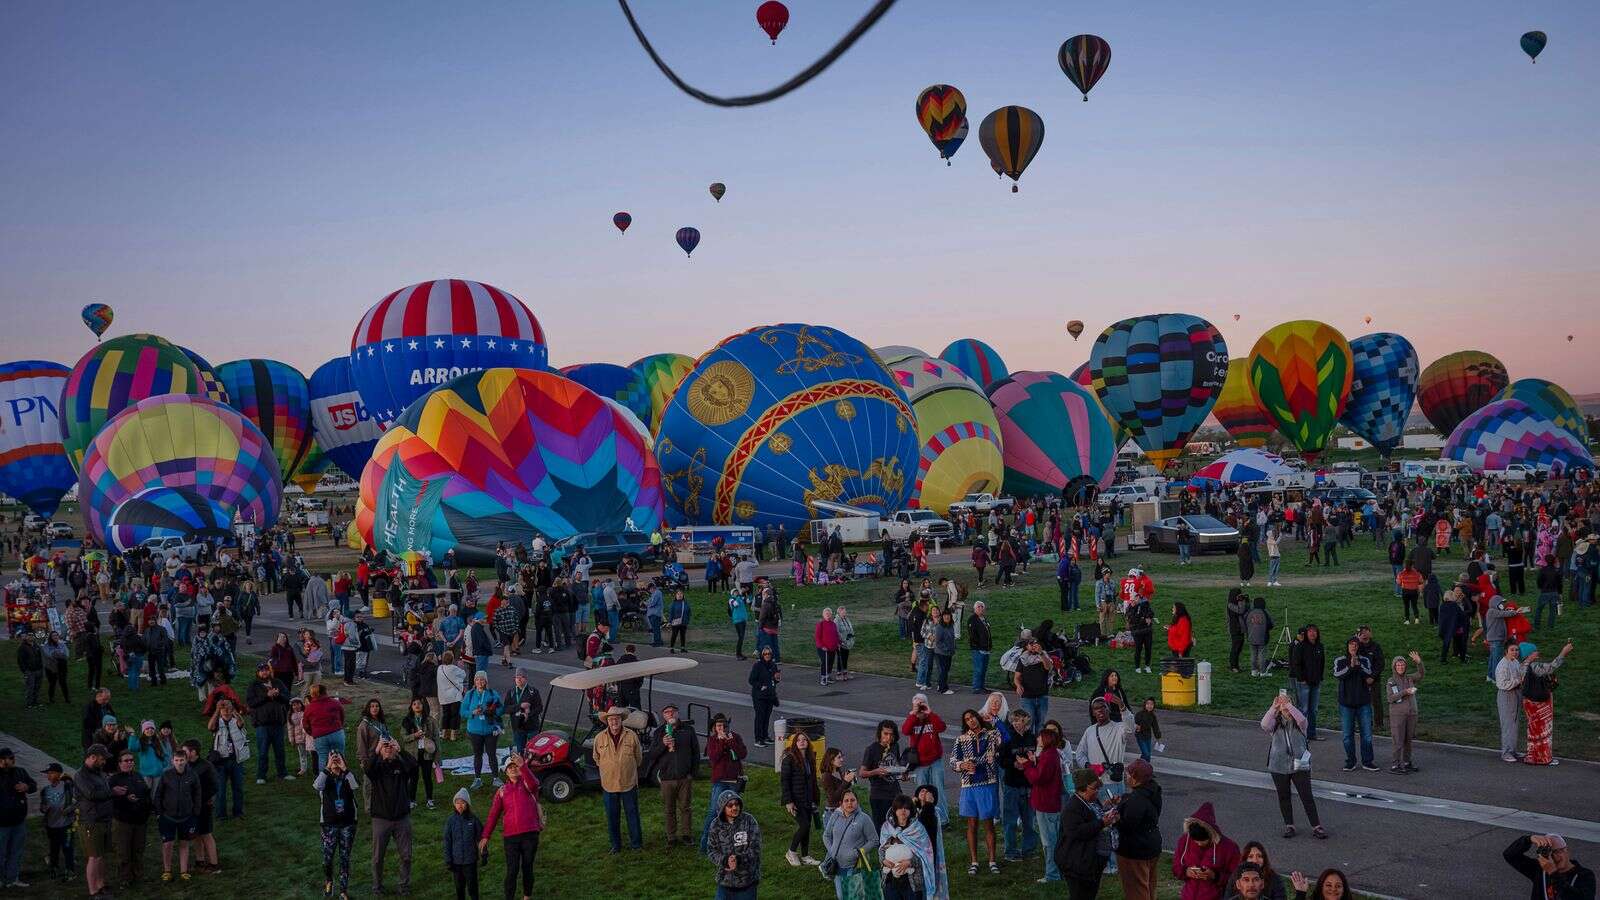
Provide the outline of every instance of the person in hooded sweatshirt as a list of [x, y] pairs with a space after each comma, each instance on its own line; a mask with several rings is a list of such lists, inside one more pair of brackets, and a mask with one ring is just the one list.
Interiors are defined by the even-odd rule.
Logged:
[[1257, 597], [1253, 602], [1253, 607], [1245, 616], [1246, 635], [1251, 648], [1251, 676], [1265, 676], [1269, 674], [1269, 657], [1268, 644], [1271, 638], [1275, 623], [1266, 608], [1265, 599]]
[[716, 900], [755, 900], [761, 875], [761, 829], [755, 817], [744, 810], [742, 796], [735, 790], [725, 790], [719, 796], [720, 808], [707, 836], [707, 855], [716, 868]]
[[1180, 900], [1222, 900], [1228, 892], [1228, 878], [1237, 868], [1242, 856], [1237, 844], [1222, 834], [1217, 824], [1212, 803], [1204, 802], [1184, 823], [1184, 831], [1179, 838], [1173, 852], [1172, 874], [1182, 885], [1179, 895]]
[[1157, 867], [1162, 850], [1162, 842], [1159, 826], [1162, 804], [1161, 786], [1155, 780], [1152, 766], [1145, 760], [1136, 760], [1127, 766], [1125, 774], [1128, 791], [1118, 805], [1119, 819], [1114, 823], [1118, 836], [1116, 854], [1118, 861], [1118, 873], [1126, 900], [1156, 900]]

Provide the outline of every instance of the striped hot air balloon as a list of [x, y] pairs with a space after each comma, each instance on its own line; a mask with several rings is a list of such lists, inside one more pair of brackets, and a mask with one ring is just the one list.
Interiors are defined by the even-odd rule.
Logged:
[[1065, 75], [1082, 92], [1083, 100], [1087, 102], [1089, 92], [1108, 69], [1111, 56], [1111, 49], [1105, 40], [1095, 35], [1081, 34], [1067, 39], [1058, 50], [1058, 62]]
[[0, 365], [0, 492], [21, 502], [36, 514], [48, 517], [54, 514], [61, 500], [78, 480], [62, 443], [59, 403], [71, 371], [59, 363], [35, 360], [23, 360]]
[[1219, 331], [1208, 321], [1188, 314], [1172, 313], [1134, 317], [1116, 322], [1100, 333], [1091, 352], [1090, 365], [1095, 391], [1107, 412], [1123, 426], [1157, 469], [1162, 469], [1181, 454], [1189, 439], [1207, 417], [1226, 380], [1228, 349]]
[[1276, 425], [1258, 405], [1250, 387], [1245, 358], [1234, 358], [1229, 361], [1226, 380], [1211, 412], [1237, 444], [1245, 448], [1263, 448], [1277, 429]]
[[1081, 500], [1089, 495], [1088, 490], [1110, 486], [1117, 452], [1110, 425], [1091, 392], [1057, 372], [1016, 372], [989, 387], [988, 394], [998, 420], [1004, 448], [1005, 470], [1004, 480], [1007, 491], [1021, 497], [1052, 496]]
[[947, 513], [949, 504], [971, 492], [1000, 492], [1005, 468], [999, 424], [982, 388], [953, 364], [918, 353], [887, 347], [874, 350], [900, 387], [905, 391], [916, 417], [918, 439], [921, 447], [909, 506], [933, 509], [942, 515]]
[[981, 340], [974, 338], [962, 338], [952, 342], [941, 351], [940, 358], [955, 365], [978, 384], [983, 387], [1007, 377], [1009, 373], [1003, 360], [993, 347]]
[[1466, 350], [1449, 354], [1436, 360], [1424, 369], [1418, 379], [1418, 405], [1431, 424], [1443, 435], [1449, 436], [1466, 416], [1481, 408], [1508, 386], [1510, 380], [1505, 366], [1497, 358], [1483, 351]]
[[221, 364], [216, 371], [230, 398], [230, 405], [243, 414], [265, 434], [274, 451], [286, 483], [297, 472], [312, 443], [311, 403], [308, 383], [305, 376], [288, 364], [268, 359], [244, 359]]
[[[979, 127], [980, 144], [994, 168], [1016, 182], [1037, 154], [1044, 138], [1044, 124], [1040, 115], [1025, 107], [1012, 105], [1000, 108], [987, 115]], [[1013, 183], [1012, 191], [1017, 192], [1017, 185]]]

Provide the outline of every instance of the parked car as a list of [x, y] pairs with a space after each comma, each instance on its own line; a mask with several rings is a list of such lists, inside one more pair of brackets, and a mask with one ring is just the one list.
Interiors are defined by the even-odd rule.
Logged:
[[1236, 550], [1240, 542], [1240, 534], [1238, 530], [1215, 518], [1204, 515], [1186, 515], [1164, 518], [1145, 526], [1146, 546], [1152, 551], [1162, 551], [1177, 552], [1178, 528], [1180, 521], [1186, 521], [1193, 534], [1193, 552], [1202, 553], [1210, 550], [1232, 552]]
[[1308, 498], [1319, 498], [1326, 502], [1341, 504], [1355, 503], [1360, 504], [1376, 499], [1376, 494], [1364, 488], [1340, 486], [1313, 489], [1307, 492]]
[[24, 520], [24, 526], [27, 531], [43, 531], [49, 524], [49, 519], [39, 515], [29, 513]]
[[62, 539], [75, 537], [73, 528], [68, 522], [51, 522], [46, 529], [48, 537]]
[[1544, 472], [1536, 466], [1523, 463], [1512, 463], [1500, 470], [1484, 470], [1483, 475], [1488, 478], [1495, 478], [1510, 482], [1540, 482], [1544, 480]]
[[153, 537], [142, 542], [141, 546], [148, 548], [153, 556], [163, 558], [174, 555], [183, 562], [196, 562], [205, 548], [203, 542], [191, 536], [186, 538], [174, 537]]
[[948, 539], [953, 536], [954, 530], [952, 524], [928, 509], [906, 509], [895, 512], [892, 517], [882, 519], [881, 530], [886, 532], [896, 541], [910, 540], [915, 534]]
[[616, 570], [624, 559], [631, 558], [637, 566], [653, 555], [649, 534], [634, 532], [607, 533], [587, 532], [572, 535], [557, 542], [551, 550], [552, 563], [559, 566], [578, 546], [582, 546], [589, 556], [595, 568]]
[[961, 500], [953, 502], [948, 506], [951, 514], [970, 511], [980, 515], [986, 514], [992, 510], [997, 510], [1009, 512], [1014, 508], [1015, 501], [1010, 498], [998, 498], [990, 492], [968, 494]]
[[1115, 484], [1097, 493], [1097, 505], [1104, 507], [1109, 507], [1113, 500], [1117, 500], [1125, 507], [1131, 503], [1151, 499], [1151, 492], [1145, 484]]

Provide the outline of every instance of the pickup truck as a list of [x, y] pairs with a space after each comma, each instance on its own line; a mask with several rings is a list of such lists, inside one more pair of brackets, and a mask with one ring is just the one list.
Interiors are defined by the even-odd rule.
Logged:
[[930, 509], [902, 509], [881, 521], [881, 531], [886, 532], [894, 541], [907, 541], [918, 535], [948, 539], [953, 536], [954, 530], [952, 525]]
[[153, 537], [142, 542], [141, 546], [148, 548], [153, 557], [160, 558], [175, 555], [182, 562], [196, 562], [205, 548], [199, 540], [174, 537]]
[[1488, 478], [1494, 478], [1510, 482], [1536, 482], [1540, 480], [1541, 472], [1536, 466], [1522, 463], [1511, 463], [1501, 470], [1484, 470], [1483, 475]]
[[992, 510], [1011, 511], [1014, 507], [1014, 500], [1010, 498], [996, 498], [991, 492], [967, 494], [963, 499], [949, 504], [949, 511], [953, 514], [957, 513], [972, 512], [979, 514], [986, 514]]

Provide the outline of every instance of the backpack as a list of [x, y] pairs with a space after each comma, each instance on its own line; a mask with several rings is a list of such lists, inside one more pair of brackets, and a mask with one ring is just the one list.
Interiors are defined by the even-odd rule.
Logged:
[[1020, 667], [1020, 657], [1025, 649], [1020, 646], [1013, 646], [1004, 653], [1000, 660], [1000, 666], [1005, 671], [1014, 673], [1018, 671]]

